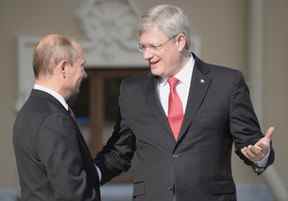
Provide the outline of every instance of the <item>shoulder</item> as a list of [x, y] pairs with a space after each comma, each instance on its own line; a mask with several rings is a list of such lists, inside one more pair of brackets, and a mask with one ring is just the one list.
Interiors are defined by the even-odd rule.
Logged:
[[30, 96], [24, 105], [18, 113], [15, 121], [13, 127], [13, 141], [15, 145], [26, 148], [30, 146], [32, 150], [36, 149], [37, 144], [39, 139], [45, 139], [44, 141], [58, 138], [62, 138], [73, 132], [74, 128], [73, 122], [67, 113], [65, 113], [65, 110], [57, 109], [58, 107], [47, 101]]
[[145, 74], [131, 76], [126, 78], [122, 80], [120, 90], [123, 91], [121, 90], [137, 91], [142, 90], [148, 85], [152, 83], [153, 83], [154, 79], [155, 79], [152, 75], [151, 73], [143, 73]]
[[149, 72], [145, 72], [147, 73], [142, 73], [144, 74], [130, 76], [122, 80], [122, 83], [126, 85], [132, 85], [139, 84], [137, 85], [141, 84], [140, 85], [148, 81], [152, 78], [153, 78], [152, 74]]
[[16, 122], [20, 122], [25, 125], [34, 125], [35, 127], [39, 127], [45, 122], [48, 120], [51, 122], [51, 119], [55, 119], [55, 123], [57, 123], [57, 119], [61, 118], [65, 118], [69, 117], [68, 112], [66, 112], [64, 107], [59, 103], [57, 103], [56, 98], [54, 101], [51, 97], [39, 96], [38, 94], [32, 93], [18, 113], [17, 115]]
[[201, 72], [206, 74], [214, 80], [219, 80], [223, 82], [237, 82], [240, 80], [244, 80], [243, 75], [241, 71], [235, 68], [209, 63], [207, 63], [199, 59], [197, 59], [196, 62], [196, 68]]
[[221, 65], [214, 64], [205, 62], [196, 57], [195, 58], [196, 62], [195, 63], [195, 68], [194, 70], [195, 76], [200, 74], [200, 75], [208, 78], [212, 81], [210, 87], [211, 85], [211, 89], [219, 90], [220, 89], [224, 92], [230, 93], [235, 89], [243, 86], [247, 86], [244, 78], [242, 74], [238, 69]]

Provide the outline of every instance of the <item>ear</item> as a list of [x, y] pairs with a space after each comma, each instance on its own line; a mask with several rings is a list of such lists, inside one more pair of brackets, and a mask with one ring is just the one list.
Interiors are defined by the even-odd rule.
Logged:
[[176, 38], [176, 45], [179, 52], [182, 52], [183, 51], [185, 47], [187, 42], [186, 35], [184, 33], [180, 33]]
[[69, 64], [67, 60], [62, 60], [57, 64], [55, 70], [56, 68], [56, 73], [60, 75], [64, 78], [66, 78], [67, 65]]

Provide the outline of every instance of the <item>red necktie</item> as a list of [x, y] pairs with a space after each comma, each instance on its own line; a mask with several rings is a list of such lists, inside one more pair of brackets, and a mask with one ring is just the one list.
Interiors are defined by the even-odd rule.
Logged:
[[168, 79], [168, 81], [170, 88], [169, 98], [168, 107], [168, 119], [170, 127], [173, 133], [176, 140], [177, 140], [181, 127], [183, 119], [183, 108], [181, 100], [178, 95], [176, 89], [176, 85], [177, 85], [179, 80], [174, 77], [172, 77]]

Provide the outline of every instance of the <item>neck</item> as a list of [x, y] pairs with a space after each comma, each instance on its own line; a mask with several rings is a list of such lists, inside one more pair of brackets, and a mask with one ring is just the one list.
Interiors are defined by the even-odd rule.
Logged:
[[179, 64], [177, 68], [175, 68], [175, 72], [172, 72], [170, 76], [167, 77], [170, 77], [175, 76], [180, 70], [181, 72], [181, 70], [187, 63], [190, 58], [190, 56], [184, 56], [183, 54], [183, 57], [181, 57]]
[[183, 58], [181, 64], [181, 69], [186, 65], [190, 58], [190, 55], [187, 55], [183, 56]]
[[56, 92], [62, 96], [66, 99], [66, 96], [64, 92], [63, 94], [63, 91], [60, 86], [59, 83], [57, 83], [51, 80], [43, 79], [36, 79], [34, 83], [38, 85], [40, 85], [47, 88], [52, 90]]

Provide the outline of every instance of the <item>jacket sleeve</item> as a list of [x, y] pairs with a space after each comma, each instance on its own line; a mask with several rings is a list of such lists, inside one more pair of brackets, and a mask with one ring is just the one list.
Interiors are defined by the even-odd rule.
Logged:
[[232, 134], [235, 144], [235, 151], [238, 156], [248, 165], [250, 165], [257, 174], [261, 174], [269, 165], [273, 163], [274, 159], [274, 152], [271, 143], [271, 149], [266, 166], [262, 168], [257, 166], [256, 164], [245, 157], [241, 152], [241, 150], [244, 146], [253, 145], [261, 138], [263, 137], [263, 133], [262, 133], [255, 113], [251, 102], [248, 88], [241, 73], [237, 71], [233, 85], [230, 102], [230, 110], [229, 114], [230, 120], [230, 131]]
[[97, 155], [95, 161], [96, 165], [100, 168], [102, 175], [101, 183], [103, 184], [109, 181], [114, 177], [119, 175], [121, 173], [128, 170], [131, 166], [131, 162], [136, 148], [136, 140], [135, 136], [132, 131], [128, 126], [124, 117], [121, 112], [121, 105], [123, 105], [123, 100], [124, 94], [122, 84], [121, 87], [119, 101], [119, 109], [117, 114], [118, 116], [116, 123], [114, 127], [112, 135], [109, 139], [107, 143], [103, 148]]

